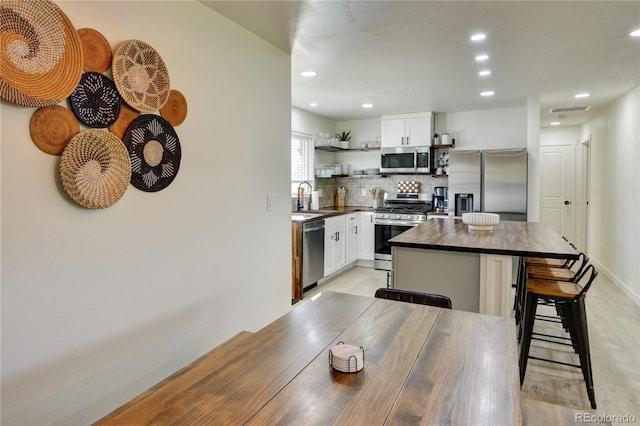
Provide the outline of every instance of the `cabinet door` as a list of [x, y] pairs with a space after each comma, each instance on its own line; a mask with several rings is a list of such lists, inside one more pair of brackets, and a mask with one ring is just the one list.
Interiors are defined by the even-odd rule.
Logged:
[[360, 221], [360, 217], [357, 213], [354, 213], [346, 215], [346, 264], [348, 265], [354, 262], [358, 259], [360, 246], [359, 243], [360, 239], [359, 235]]
[[360, 245], [360, 253], [359, 258], [365, 260], [374, 260], [375, 240], [375, 226], [373, 220], [373, 212], [361, 212], [360, 217], [359, 239]]
[[325, 246], [324, 273], [325, 277], [340, 269], [345, 266], [345, 260], [346, 236], [345, 215], [338, 216], [325, 219]]
[[346, 264], [346, 242], [347, 238], [345, 226], [341, 228], [341, 229], [337, 231], [337, 237], [334, 241], [334, 268], [332, 272], [338, 271], [343, 268]]
[[335, 231], [330, 233], [329, 229], [325, 228], [324, 249], [324, 275], [325, 277], [331, 274], [335, 269], [334, 257], [335, 247], [334, 249]]
[[396, 119], [382, 119], [382, 136], [381, 145], [384, 149], [384, 147], [392, 147], [401, 146], [405, 144], [405, 120], [401, 118]]
[[431, 146], [431, 135], [432, 131], [431, 126], [431, 117], [429, 116], [422, 117], [408, 118], [405, 125], [406, 131], [406, 144], [412, 146]]

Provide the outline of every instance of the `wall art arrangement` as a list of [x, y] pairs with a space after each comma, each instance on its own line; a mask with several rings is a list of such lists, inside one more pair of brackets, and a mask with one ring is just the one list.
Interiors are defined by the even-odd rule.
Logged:
[[59, 156], [58, 173], [62, 187], [71, 200], [88, 209], [102, 209], [113, 205], [123, 197], [130, 184], [145, 192], [157, 192], [171, 184], [178, 172], [181, 159], [181, 144], [174, 128], [182, 123], [187, 115], [187, 101], [181, 92], [171, 88], [168, 70], [160, 55], [152, 46], [141, 40], [127, 40], [119, 44], [113, 52], [109, 42], [99, 31], [89, 28], [76, 30], [62, 10], [50, 0], [0, 0], [0, 31], [2, 41], [0, 55], [0, 97], [18, 105], [37, 108], [30, 121], [30, 133], [35, 146], [45, 153]]

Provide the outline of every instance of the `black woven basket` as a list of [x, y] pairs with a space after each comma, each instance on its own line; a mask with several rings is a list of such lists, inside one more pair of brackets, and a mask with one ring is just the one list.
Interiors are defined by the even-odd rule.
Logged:
[[80, 82], [69, 98], [73, 112], [80, 121], [89, 127], [98, 128], [105, 128], [111, 126], [117, 119], [120, 113], [121, 107], [121, 98], [113, 81], [106, 76], [96, 72], [87, 72], [82, 75]]
[[140, 190], [148, 192], [157, 192], [167, 187], [175, 178], [179, 169], [181, 158], [181, 145], [174, 128], [160, 116], [153, 114], [144, 114], [135, 119], [127, 129], [123, 140], [129, 152], [132, 168], [131, 183]]

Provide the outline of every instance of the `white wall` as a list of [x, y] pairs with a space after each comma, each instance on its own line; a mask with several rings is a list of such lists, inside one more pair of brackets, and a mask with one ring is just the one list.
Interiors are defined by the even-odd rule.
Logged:
[[640, 86], [638, 86], [614, 102], [582, 126], [580, 141], [591, 139], [591, 170], [590, 183], [589, 242], [590, 256], [601, 272], [606, 274], [632, 298], [636, 303], [640, 305], [640, 261], [640, 194], [640, 174], [639, 170], [640, 158]]
[[565, 127], [546, 127], [540, 129], [540, 146], [552, 146], [571, 145], [575, 145], [579, 142], [580, 136], [580, 126], [567, 126]]
[[[67, 199], [57, 182], [57, 157], [42, 153], [29, 138], [29, 122], [34, 110], [1, 101], [1, 230], [2, 424], [89, 424], [243, 329], [254, 331], [290, 310], [290, 218], [289, 213], [290, 127], [290, 56], [195, 1], [115, 2], [75, 1], [58, 3], [77, 28], [90, 27], [102, 32], [114, 47], [125, 39], [142, 39], [156, 48], [168, 66], [172, 87], [186, 95], [189, 116], [176, 130], [182, 145], [181, 169], [171, 185], [158, 193], [145, 193], [131, 186], [119, 202], [106, 210], [85, 210]], [[274, 208], [266, 211], [266, 192], [274, 193]]]

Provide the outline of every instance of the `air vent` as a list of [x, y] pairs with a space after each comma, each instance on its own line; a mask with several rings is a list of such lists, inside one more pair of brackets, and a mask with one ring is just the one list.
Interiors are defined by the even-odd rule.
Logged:
[[556, 113], [573, 112], [584, 111], [588, 110], [591, 106], [578, 106], [576, 107], [575, 107], [553, 108], [549, 110], [549, 113]]

